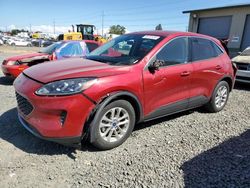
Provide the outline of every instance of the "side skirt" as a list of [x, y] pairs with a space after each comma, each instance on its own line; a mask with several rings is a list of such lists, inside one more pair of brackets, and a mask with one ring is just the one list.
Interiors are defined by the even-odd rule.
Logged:
[[199, 107], [209, 102], [209, 98], [208, 98], [204, 96], [197, 96], [195, 97], [194, 97], [180, 101], [164, 106], [163, 106], [149, 114], [150, 115], [145, 116], [144, 121], [149, 121], [158, 118], [181, 112], [184, 111], [198, 107]]

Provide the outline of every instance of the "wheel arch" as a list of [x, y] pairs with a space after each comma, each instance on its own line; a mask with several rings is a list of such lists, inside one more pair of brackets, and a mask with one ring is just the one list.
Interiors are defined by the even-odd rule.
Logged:
[[229, 87], [229, 91], [231, 92], [233, 88], [234, 84], [233, 79], [229, 76], [225, 76], [221, 79], [220, 79], [218, 83], [222, 81], [226, 81], [228, 83]]
[[[103, 108], [112, 102], [118, 100], [125, 100], [129, 102], [133, 107], [135, 111], [136, 119], [135, 123], [142, 122], [143, 120], [143, 110], [142, 105], [137, 96], [130, 92], [126, 91], [116, 91], [118, 92], [113, 92], [106, 95], [98, 102], [96, 106], [92, 111], [87, 119], [85, 126], [84, 124], [83, 133], [83, 138], [86, 133], [88, 138], [88, 136], [92, 135], [90, 134], [92, 130], [91, 128], [91, 124], [95, 124], [99, 113], [103, 110]], [[91, 141], [91, 136], [90, 138], [90, 143]]]

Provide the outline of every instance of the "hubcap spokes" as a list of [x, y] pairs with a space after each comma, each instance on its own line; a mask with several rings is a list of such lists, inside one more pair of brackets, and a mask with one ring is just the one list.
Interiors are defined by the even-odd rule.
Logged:
[[221, 86], [218, 90], [215, 98], [215, 104], [217, 108], [220, 108], [224, 106], [227, 100], [228, 95], [228, 91], [226, 87], [225, 86]]
[[128, 129], [130, 121], [129, 115], [127, 111], [123, 108], [119, 107], [115, 107], [106, 112], [103, 116], [100, 121], [99, 130], [99, 132], [101, 136], [105, 141], [110, 142], [115, 142], [119, 140], [124, 136]]

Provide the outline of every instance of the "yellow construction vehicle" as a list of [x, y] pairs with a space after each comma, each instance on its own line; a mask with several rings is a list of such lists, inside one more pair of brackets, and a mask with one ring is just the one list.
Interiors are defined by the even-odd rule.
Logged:
[[38, 39], [42, 36], [40, 36], [40, 32], [36, 32], [32, 34], [32, 38], [34, 39]]
[[73, 24], [72, 27], [72, 31], [67, 32], [69, 33], [61, 34], [58, 36], [58, 40], [93, 40], [97, 41], [101, 43], [105, 43], [107, 41], [104, 38], [98, 35], [96, 38], [94, 35], [94, 31], [95, 27], [94, 25], [86, 24], [77, 24], [76, 27], [76, 32]]

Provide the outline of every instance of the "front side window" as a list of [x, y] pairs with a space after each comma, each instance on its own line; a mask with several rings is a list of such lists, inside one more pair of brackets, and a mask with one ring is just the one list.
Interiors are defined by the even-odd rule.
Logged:
[[109, 42], [101, 46], [92, 52], [87, 56], [87, 59], [94, 60], [114, 65], [130, 65], [134, 64], [138, 62], [148, 54], [163, 38], [164, 37], [152, 35], [136, 34], [129, 34], [127, 35], [123, 35], [119, 37], [115, 38]]
[[39, 52], [42, 53], [46, 53], [51, 55], [53, 52], [61, 46], [62, 42], [57, 42], [55, 43], [54, 43], [47, 47], [40, 50]]
[[184, 38], [178, 38], [171, 41], [163, 47], [160, 51], [156, 56], [156, 60], [159, 60], [161, 63], [162, 61], [163, 66], [168, 66], [173, 65], [186, 63], [188, 60], [188, 47], [187, 38], [183, 37]]
[[213, 43], [209, 40], [201, 38], [191, 38], [191, 47], [192, 61], [198, 61], [212, 58], [217, 57], [219, 52], [216, 52], [216, 50], [213, 45]]
[[85, 43], [81, 43], [81, 46], [80, 43], [75, 42], [73, 43], [64, 43], [60, 48], [56, 50], [57, 56], [58, 58], [63, 57], [61, 58], [65, 57], [82, 56], [86, 55], [88, 53], [87, 48]]

